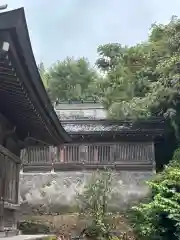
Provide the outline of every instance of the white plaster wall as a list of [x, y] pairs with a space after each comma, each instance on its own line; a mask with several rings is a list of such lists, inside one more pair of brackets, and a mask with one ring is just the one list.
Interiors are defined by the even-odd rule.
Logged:
[[[77, 172], [72, 171], [70, 172], [46, 173], [21, 173], [20, 178], [20, 198], [22, 206], [26, 206], [35, 208], [37, 207], [41, 207], [47, 211], [52, 211], [52, 209], [57, 209], [54, 211], [60, 211], [66, 208], [73, 208], [76, 204], [77, 194], [82, 193], [85, 184], [90, 178], [93, 173], [89, 171], [85, 171]], [[149, 193], [149, 189], [146, 183], [146, 181], [152, 178], [153, 174], [152, 172], [129, 172], [123, 171], [121, 172], [113, 172], [112, 180], [112, 186], [113, 186], [111, 198], [111, 207], [114, 209], [122, 209], [127, 206], [131, 205], [135, 202], [144, 197]]]

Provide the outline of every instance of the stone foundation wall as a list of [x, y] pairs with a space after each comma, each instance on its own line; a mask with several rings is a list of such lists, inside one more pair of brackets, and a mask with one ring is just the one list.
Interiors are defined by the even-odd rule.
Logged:
[[[68, 172], [48, 173], [20, 173], [20, 198], [23, 211], [28, 211], [33, 208], [35, 209], [38, 208], [43, 209], [43, 211], [60, 212], [70, 211], [77, 206], [77, 194], [83, 193], [84, 186], [90, 178], [92, 174], [92, 171], [85, 171], [77, 172], [72, 171]], [[128, 206], [129, 206], [143, 198], [149, 193], [149, 189], [146, 183], [146, 181], [152, 178], [153, 174], [152, 172], [133, 172], [124, 171], [120, 172], [112, 172], [112, 183], [111, 208], [115, 210], [115, 211], [123, 209]]]

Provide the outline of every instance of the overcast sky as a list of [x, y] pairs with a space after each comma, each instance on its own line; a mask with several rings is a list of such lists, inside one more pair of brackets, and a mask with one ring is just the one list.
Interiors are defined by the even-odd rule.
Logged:
[[180, 0], [102, 0], [17, 0], [1, 0], [0, 4], [9, 3], [8, 10], [24, 6], [33, 49], [38, 64], [42, 60], [46, 66], [49, 66], [57, 60], [62, 60], [68, 56], [72, 56], [76, 58], [83, 56], [87, 57], [93, 64], [97, 56], [96, 51], [98, 45], [113, 42], [118, 42], [122, 44], [126, 44], [131, 45], [147, 39], [148, 30], [153, 22], [167, 23], [172, 15], [180, 16]]

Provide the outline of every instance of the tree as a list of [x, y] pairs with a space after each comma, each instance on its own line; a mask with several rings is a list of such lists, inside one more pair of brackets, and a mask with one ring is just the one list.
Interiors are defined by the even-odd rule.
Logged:
[[43, 62], [40, 62], [39, 66], [38, 64], [38, 69], [42, 80], [45, 88], [47, 89], [45, 90], [48, 90], [49, 80], [49, 75], [44, 66]]
[[57, 100], [57, 99], [61, 101], [74, 100], [87, 100], [89, 97], [92, 100], [97, 97], [97, 91], [96, 82], [99, 78], [99, 76], [96, 71], [92, 68], [87, 60], [83, 58], [76, 60], [72, 58], [68, 58], [61, 62], [57, 62], [54, 66], [53, 65], [49, 71], [49, 93], [52, 100], [53, 101]]
[[117, 64], [118, 64], [119, 60], [121, 57], [124, 51], [124, 49], [120, 44], [116, 43], [108, 43], [110, 44], [100, 45], [97, 50], [97, 51], [100, 57], [96, 62], [96, 64], [100, 69], [104, 71], [108, 71], [114, 69]]
[[179, 55], [180, 47], [180, 20], [173, 16], [168, 25], [161, 25], [153, 24], [148, 40], [144, 43], [138, 44], [132, 47], [123, 47], [119, 44], [111, 45], [111, 44], [98, 47], [99, 58], [97, 61], [97, 67], [106, 73], [103, 82], [103, 102], [108, 111], [110, 116], [117, 119], [140, 118], [146, 118], [150, 116], [162, 116], [169, 117], [176, 128], [180, 119], [180, 105], [179, 101], [180, 87], [180, 59]]

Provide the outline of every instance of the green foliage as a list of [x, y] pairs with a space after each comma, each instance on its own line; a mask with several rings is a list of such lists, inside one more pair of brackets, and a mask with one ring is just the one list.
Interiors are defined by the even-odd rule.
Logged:
[[58, 240], [58, 238], [54, 236], [49, 236], [49, 237], [45, 239], [49, 240]]
[[174, 155], [173, 161], [165, 168], [163, 172], [157, 175], [153, 181], [149, 182], [149, 185], [152, 191], [152, 198], [146, 203], [141, 204], [137, 207], [133, 207], [133, 219], [134, 227], [140, 239], [151, 240], [165, 240], [172, 239], [176, 240], [180, 239], [180, 157], [180, 149]]
[[47, 89], [45, 90], [48, 90], [49, 82], [49, 78], [50, 78], [48, 73], [44, 66], [43, 62], [41, 62], [38, 66], [39, 72], [43, 83], [45, 88]]
[[49, 83], [48, 87], [50, 98], [51, 96], [52, 101], [56, 101], [58, 99], [59, 101], [76, 100], [85, 100], [89, 99], [94, 100], [98, 94], [96, 81], [98, 81], [99, 77], [99, 76], [96, 71], [92, 68], [91, 68], [89, 63], [86, 59], [82, 58], [76, 60], [72, 58], [68, 58], [62, 62], [58, 62], [48, 70], [49, 79]]
[[109, 198], [111, 191], [111, 176], [110, 172], [104, 172], [96, 171], [98, 172], [94, 173], [90, 181], [85, 187], [84, 193], [80, 196], [79, 200], [80, 198], [81, 213], [83, 212], [86, 216], [92, 219], [86, 229], [83, 230], [83, 234], [94, 239], [109, 239], [110, 237], [110, 231], [111, 227], [108, 222], [107, 219], [107, 210]]
[[61, 62], [58, 62], [48, 70], [45, 70], [42, 62], [39, 66], [40, 73], [45, 86], [53, 102], [57, 100], [63, 101], [72, 100], [98, 100], [102, 102], [107, 110], [111, 118], [120, 119], [128, 119], [147, 118], [151, 116], [164, 116], [170, 119], [175, 130], [176, 135], [179, 140], [180, 104], [179, 98], [180, 92], [180, 58], [179, 54], [180, 46], [180, 19], [173, 17], [167, 25], [159, 24], [153, 24], [147, 41], [130, 47], [121, 45], [120, 43], [111, 43], [99, 46], [97, 50], [99, 57], [96, 62], [97, 69], [90, 66], [89, 62], [84, 57], [76, 60], [72, 58], [68, 58]]
[[180, 148], [179, 148], [175, 150], [173, 156], [172, 160], [177, 161], [177, 162], [180, 161]]
[[120, 59], [122, 55], [124, 50], [121, 46], [120, 44], [116, 43], [111, 43], [113, 44], [108, 44], [102, 45], [98, 47], [97, 51], [100, 57], [96, 62], [96, 65], [103, 71], [107, 71], [111, 70], [115, 68], [119, 62], [119, 58]]
[[180, 148], [179, 148], [175, 150], [173, 157], [170, 163], [169, 162], [169, 166], [176, 167], [180, 169]]
[[48, 223], [43, 224], [42, 222], [32, 221], [24, 221], [19, 224], [19, 230], [21, 230], [23, 234], [46, 234], [50, 233], [50, 226], [48, 226]]
[[119, 44], [107, 44], [98, 48], [99, 58], [97, 61], [97, 65], [101, 71], [106, 73], [99, 91], [103, 91], [102, 100], [109, 113], [110, 117], [118, 119], [139, 118], [146, 118], [150, 116], [162, 116], [169, 117], [172, 121], [174, 127], [178, 136], [179, 129], [178, 124], [180, 120], [179, 102], [180, 86], [180, 59], [179, 55], [180, 43], [180, 20], [175, 17], [173, 17], [168, 25], [153, 25], [148, 39], [146, 42], [130, 47], [123, 47]]

